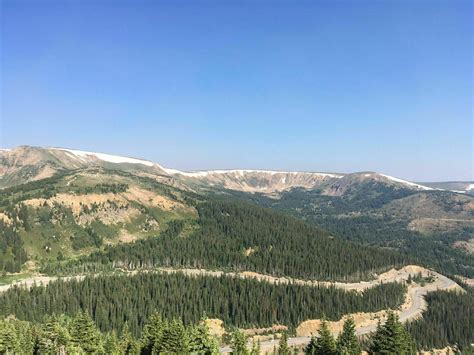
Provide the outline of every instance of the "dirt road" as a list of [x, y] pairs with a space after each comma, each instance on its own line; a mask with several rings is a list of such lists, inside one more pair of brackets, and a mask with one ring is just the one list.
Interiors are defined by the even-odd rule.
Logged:
[[[381, 283], [396, 282], [407, 280], [410, 275], [414, 276], [420, 272], [425, 276], [429, 275], [434, 277], [435, 281], [422, 286], [413, 286], [409, 287], [406, 301], [399, 314], [400, 320], [404, 322], [415, 319], [420, 316], [427, 306], [424, 296], [429, 292], [445, 289], [461, 288], [455, 282], [441, 274], [417, 266], [411, 265], [398, 270], [391, 270], [381, 275], [376, 279], [371, 281], [355, 283], [327, 282], [311, 281], [286, 278], [280, 278], [259, 274], [252, 272], [243, 272], [237, 273], [233, 272], [225, 273], [222, 271], [212, 271], [200, 269], [176, 269], [162, 268], [155, 271], [160, 272], [170, 273], [181, 272], [189, 276], [204, 275], [219, 277], [226, 275], [229, 276], [243, 278], [254, 278], [263, 282], [276, 283], [290, 283], [317, 286], [330, 285], [347, 290], [351, 290], [362, 291], [368, 288], [373, 287]], [[0, 286], [0, 292], [4, 292], [15, 285], [20, 285], [24, 287], [30, 287], [35, 284], [40, 284], [45, 285], [58, 279], [58, 277], [40, 275], [20, 280], [11, 284]], [[299, 336], [288, 339], [289, 346], [298, 346], [306, 344], [310, 341], [310, 336]], [[357, 327], [356, 331], [358, 335], [362, 335], [367, 334], [375, 330], [377, 322], [375, 318], [371, 324]], [[261, 342], [261, 347], [262, 351], [268, 351], [273, 350], [273, 346], [278, 345], [278, 340], [270, 340]], [[80, 280], [84, 278], [84, 275], [64, 277], [60, 278], [67, 281], [73, 279]], [[222, 347], [221, 353], [228, 353], [232, 350], [228, 347]], [[130, 275], [136, 274], [139, 271], [133, 271], [126, 273]]]
[[[409, 288], [409, 293], [407, 298], [409, 299], [408, 306], [399, 313], [399, 317], [402, 322], [417, 319], [427, 307], [427, 304], [423, 297], [429, 292], [432, 292], [438, 290], [445, 290], [459, 288], [459, 286], [452, 280], [440, 274], [432, 272], [431, 274], [435, 276], [435, 281], [424, 286], [416, 286]], [[298, 337], [293, 337], [288, 339], [288, 344], [291, 346], [302, 346], [308, 344], [311, 338], [310, 336], [300, 336]], [[372, 324], [356, 328], [357, 335], [363, 335], [375, 331], [377, 324], [377, 320], [374, 319]], [[261, 348], [262, 352], [273, 350], [274, 346], [278, 347], [279, 341], [277, 340], [270, 340], [261, 342]], [[230, 347], [226, 346], [226, 347], [221, 348], [221, 353], [230, 353], [231, 351]], [[400, 274], [400, 276], [406, 276], [401, 274]]]

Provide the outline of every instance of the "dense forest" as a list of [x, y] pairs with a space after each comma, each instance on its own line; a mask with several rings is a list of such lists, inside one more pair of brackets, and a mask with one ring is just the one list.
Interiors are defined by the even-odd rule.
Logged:
[[88, 314], [84, 312], [79, 312], [72, 317], [61, 315], [46, 316], [41, 323], [34, 323], [17, 320], [13, 318], [0, 320], [0, 354], [96, 354], [111, 355], [176, 353], [219, 354], [219, 346], [218, 339], [212, 335], [205, 322], [201, 322], [185, 326], [181, 321], [176, 319], [170, 321], [163, 319], [157, 314], [153, 314], [146, 320], [141, 337], [136, 338], [129, 332], [127, 322], [122, 328], [120, 335], [115, 332], [100, 332]]
[[248, 270], [275, 275], [282, 275], [309, 279], [332, 280], [357, 280], [371, 278], [374, 274], [406, 263], [407, 259], [392, 251], [360, 246], [331, 236], [326, 232], [292, 217], [283, 215], [257, 206], [219, 200], [197, 203], [199, 217], [196, 223], [185, 230], [193, 232], [182, 233], [186, 223], [182, 221], [173, 221], [159, 237], [147, 239], [124, 245], [112, 246], [74, 262], [47, 267], [46, 272], [61, 272], [84, 271], [92, 263], [103, 265], [113, 265], [129, 269], [151, 268], [161, 266], [220, 269]]
[[[249, 338], [240, 329], [235, 329], [221, 338], [213, 335], [204, 318], [196, 324], [184, 325], [178, 318], [170, 321], [162, 318], [158, 313], [152, 314], [146, 321], [140, 337], [134, 337], [129, 331], [127, 322], [118, 336], [116, 332], [100, 332], [88, 314], [84, 312], [79, 312], [72, 317], [52, 315], [47, 317], [40, 323], [32, 323], [9, 318], [0, 321], [0, 353], [13, 354], [91, 354], [122, 355], [131, 354], [136, 355], [163, 354], [207, 354], [212, 355], [220, 353], [219, 345], [221, 341], [229, 344], [233, 355], [258, 355], [262, 353], [260, 343], [253, 338], [250, 348]], [[313, 336], [303, 351], [309, 355], [359, 355], [363, 346], [371, 354], [400, 354], [411, 355], [416, 353], [416, 344], [394, 313], [390, 311], [384, 324], [379, 324], [375, 332], [368, 337], [366, 344], [362, 345], [356, 335], [354, 320], [349, 317], [344, 322], [343, 328], [336, 338], [330, 332], [327, 322], [323, 320], [317, 337]], [[274, 353], [280, 355], [299, 353], [298, 349], [292, 349], [288, 343], [288, 333], [283, 332], [278, 341], [278, 348], [274, 347]]]
[[439, 291], [430, 293], [425, 297], [429, 307], [423, 314], [423, 318], [408, 324], [408, 329], [416, 341], [419, 347], [423, 349], [443, 348], [448, 344], [455, 344], [462, 350], [466, 351], [474, 341], [474, 288], [465, 287], [466, 293], [459, 293], [444, 291]]
[[[363, 245], [383, 248], [396, 249], [416, 263], [431, 267], [444, 274], [453, 274], [474, 277], [474, 258], [469, 254], [452, 248], [452, 244], [458, 240], [470, 240], [474, 232], [474, 228], [467, 226], [454, 231], [424, 235], [407, 227], [410, 220], [398, 217], [378, 209], [388, 202], [414, 194], [411, 190], [402, 189], [394, 190], [376, 183], [362, 186], [361, 190], [350, 192], [344, 197], [321, 195], [321, 190], [306, 190], [297, 188], [284, 192], [279, 199], [270, 198], [262, 194], [248, 194], [227, 189], [226, 193], [238, 199], [255, 203], [297, 217], [326, 230], [336, 236]], [[440, 207], [448, 211], [456, 209], [436, 192], [429, 192], [430, 195]]]
[[27, 260], [27, 254], [24, 248], [23, 243], [17, 232], [15, 225], [6, 224], [1, 218], [0, 221], [0, 272], [4, 272], [13, 273], [21, 271], [21, 267]]
[[133, 334], [138, 334], [146, 318], [155, 310], [168, 319], [179, 317], [186, 324], [198, 321], [204, 313], [212, 318], [220, 318], [229, 326], [249, 327], [256, 326], [270, 326], [274, 324], [284, 324], [294, 327], [304, 320], [325, 317], [332, 320], [338, 320], [346, 313], [376, 311], [389, 308], [396, 308], [403, 303], [406, 287], [396, 283], [384, 284], [368, 289], [362, 293], [345, 291], [334, 287], [319, 287], [284, 284], [276, 285], [251, 279], [206, 276], [190, 277], [179, 273], [173, 274], [149, 273], [130, 276], [123, 275], [97, 276], [90, 276], [81, 281], [56, 281], [45, 286], [36, 286], [28, 290], [16, 287], [0, 294], [0, 316], [15, 315], [19, 320], [41, 321], [45, 315], [56, 313], [72, 315], [81, 310], [86, 311], [91, 315], [100, 329], [106, 331], [115, 330], [120, 331], [125, 320]]

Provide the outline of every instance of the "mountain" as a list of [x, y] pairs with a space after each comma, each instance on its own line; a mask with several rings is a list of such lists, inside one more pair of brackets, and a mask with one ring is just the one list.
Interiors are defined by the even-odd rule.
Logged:
[[221, 188], [247, 192], [257, 192], [271, 194], [295, 188], [320, 189], [322, 193], [328, 195], [341, 196], [354, 184], [369, 182], [381, 183], [394, 188], [401, 188], [418, 191], [434, 190], [434, 188], [414, 183], [386, 175], [372, 172], [365, 172], [350, 174], [311, 172], [293, 172], [254, 170], [219, 170], [188, 172], [165, 168], [159, 164], [146, 160], [100, 153], [61, 148], [48, 148], [21, 146], [14, 149], [0, 149], [0, 188], [11, 186], [52, 176], [60, 172], [96, 167], [133, 172], [160, 178], [169, 177], [176, 181], [181, 181], [186, 185], [198, 188]]
[[[0, 185], [3, 189], [0, 204], [3, 208], [1, 216], [6, 221], [27, 211], [31, 214], [26, 219], [36, 226], [31, 231], [21, 230], [20, 234], [28, 254], [47, 260], [87, 253], [99, 249], [104, 245], [125, 243], [161, 233], [169, 221], [195, 218], [199, 214], [189, 198], [195, 194], [200, 196], [239, 199], [289, 214], [326, 229], [333, 235], [370, 246], [397, 249], [445, 272], [474, 277], [474, 263], [472, 254], [474, 239], [474, 198], [468, 194], [447, 191], [458, 185], [419, 184], [375, 172], [360, 172], [347, 174], [322, 172], [293, 172], [254, 170], [221, 170], [186, 172], [168, 168], [148, 160], [61, 148], [45, 148], [22, 146], [14, 149], [0, 151]], [[60, 237], [65, 243], [52, 243]]]
[[87, 168], [98, 167], [126, 171], [133, 171], [152, 174], [153, 175], [161, 175], [165, 173], [161, 166], [146, 160], [111, 155], [107, 154], [87, 152], [76, 150], [57, 148], [47, 148], [24, 146], [20, 146], [14, 149], [4, 149], [0, 150], [0, 188], [12, 186], [49, 177], [62, 172]]
[[437, 189], [448, 190], [460, 193], [464, 193], [472, 195], [474, 195], [474, 181], [452, 181], [450, 182], [429, 182], [419, 183], [422, 184], [422, 185]]

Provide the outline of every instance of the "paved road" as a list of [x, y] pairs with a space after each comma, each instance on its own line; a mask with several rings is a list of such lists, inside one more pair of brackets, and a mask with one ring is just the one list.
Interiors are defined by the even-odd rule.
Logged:
[[[435, 282], [427, 284], [423, 287], [419, 286], [413, 287], [409, 289], [409, 295], [412, 300], [408, 308], [402, 310], [399, 315], [400, 320], [404, 322], [415, 319], [420, 316], [427, 306], [424, 296], [429, 292], [456, 287], [456, 283], [450, 279], [440, 274], [433, 273], [436, 278]], [[301, 336], [299, 337], [293, 337], [288, 339], [288, 344], [291, 346], [300, 346], [308, 344], [311, 338], [308, 336]], [[363, 327], [356, 328], [357, 335], [363, 335], [375, 331], [378, 322], [374, 319], [374, 323]], [[269, 340], [261, 342], [261, 352], [272, 351], [274, 347], [279, 345], [279, 340]], [[231, 351], [230, 347], [226, 346], [226, 347], [221, 348], [221, 353], [230, 353]]]

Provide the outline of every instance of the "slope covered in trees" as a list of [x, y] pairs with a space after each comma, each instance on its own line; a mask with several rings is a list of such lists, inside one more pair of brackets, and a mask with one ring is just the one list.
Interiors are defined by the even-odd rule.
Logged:
[[[271, 198], [263, 194], [249, 194], [226, 190], [229, 195], [289, 214], [318, 226], [341, 238], [364, 245], [384, 248], [397, 249], [417, 262], [415, 263], [435, 268], [442, 273], [474, 277], [474, 257], [465, 252], [452, 247], [458, 241], [469, 241], [474, 233], [474, 222], [472, 208], [472, 197], [457, 195], [449, 192], [437, 191], [420, 192], [416, 194], [412, 191], [390, 189], [382, 185], [364, 185], [342, 196], [331, 196], [323, 195], [320, 190], [306, 190], [297, 188], [283, 192], [279, 198]], [[415, 229], [411, 222], [419, 217], [436, 217], [431, 219], [442, 226], [448, 220], [458, 220], [459, 226], [446, 229], [436, 227], [423, 233]]]
[[220, 318], [227, 324], [241, 327], [268, 326], [279, 324], [295, 326], [304, 320], [319, 318], [323, 316], [336, 320], [341, 318], [344, 314], [362, 311], [366, 312], [398, 307], [404, 300], [405, 286], [395, 283], [383, 284], [360, 293], [353, 291], [349, 292], [332, 287], [327, 288], [295, 285], [275, 285], [250, 279], [205, 276], [189, 277], [179, 273], [173, 274], [141, 273], [133, 276], [104, 276], [88, 277], [81, 281], [57, 281], [49, 284], [45, 287], [36, 286], [29, 290], [15, 287], [0, 295], [0, 316], [14, 315], [21, 320], [41, 321], [46, 314], [63, 313], [71, 315], [81, 310], [89, 312], [101, 330], [120, 330], [126, 320], [133, 334], [138, 334], [146, 318], [155, 310], [168, 319], [179, 317], [186, 324], [198, 321], [204, 313], [212, 318]]
[[141, 337], [137, 338], [131, 335], [126, 322], [120, 335], [115, 332], [101, 333], [87, 313], [79, 312], [72, 317], [62, 315], [58, 316], [54, 315], [45, 317], [43, 322], [35, 324], [28, 322], [11, 319], [0, 320], [0, 354], [101, 354], [108, 355], [178, 353], [219, 354], [218, 339], [211, 335], [208, 327], [202, 322], [186, 326], [179, 320], [164, 320], [157, 314], [153, 314], [147, 319]]
[[425, 297], [428, 304], [428, 308], [423, 314], [423, 318], [408, 324], [408, 329], [415, 339], [420, 349], [443, 348], [449, 344], [456, 345], [460, 349], [466, 351], [474, 341], [474, 289], [465, 286], [466, 293], [460, 293], [441, 291], [430, 293]]
[[212, 199], [208, 201], [196, 203], [199, 217], [188, 229], [195, 230], [191, 233], [181, 233], [186, 226], [183, 221], [171, 222], [167, 230], [158, 237], [139, 241], [129, 244], [108, 247], [103, 251], [64, 266], [50, 267], [47, 272], [61, 272], [81, 271], [90, 264], [113, 265], [129, 269], [150, 268], [160, 266], [244, 270], [249, 270], [267, 274], [290, 276], [300, 278], [327, 280], [357, 280], [372, 277], [374, 273], [384, 271], [388, 268], [399, 266], [408, 261], [396, 252], [360, 246], [331, 236], [326, 232], [296, 219], [253, 205]]

